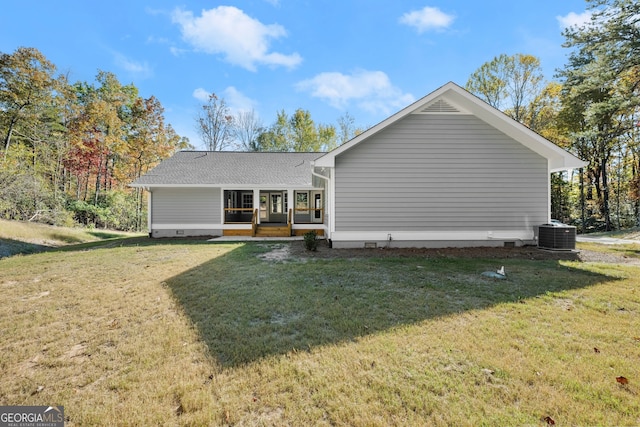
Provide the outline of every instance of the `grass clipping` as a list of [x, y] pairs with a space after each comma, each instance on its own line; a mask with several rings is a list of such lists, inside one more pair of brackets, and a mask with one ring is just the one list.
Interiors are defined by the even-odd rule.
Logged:
[[0, 306], [0, 367], [0, 400], [5, 405], [64, 405], [68, 425], [510, 425], [557, 423], [563, 425], [631, 425], [640, 423], [638, 363], [640, 359], [640, 295], [636, 266], [519, 259], [499, 260], [508, 273], [504, 281], [483, 277], [480, 273], [499, 267], [496, 260], [414, 256], [318, 259], [304, 256], [305, 250], [290, 250], [303, 242], [268, 244], [213, 244], [196, 240], [170, 241], [146, 240], [128, 244], [21, 256], [0, 260], [0, 284], [5, 302]]

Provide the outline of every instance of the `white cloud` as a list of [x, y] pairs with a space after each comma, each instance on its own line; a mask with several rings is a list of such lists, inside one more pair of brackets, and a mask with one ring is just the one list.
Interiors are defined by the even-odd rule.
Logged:
[[174, 56], [178, 57], [185, 53], [186, 51], [185, 49], [181, 49], [174, 46], [170, 46], [169, 49], [170, 53]]
[[[238, 90], [233, 86], [229, 86], [221, 92], [216, 94], [223, 99], [230, 110], [234, 114], [245, 111], [252, 111], [258, 103], [254, 100], [248, 97]], [[202, 103], [207, 103], [212, 92], [210, 92], [203, 88], [198, 88], [193, 91], [192, 96]]]
[[223, 96], [230, 108], [233, 112], [250, 111], [254, 109], [257, 104], [256, 101], [248, 97], [239, 91], [233, 86], [228, 86], [223, 92]]
[[455, 18], [453, 15], [446, 14], [436, 7], [431, 7], [427, 6], [420, 10], [417, 10], [406, 13], [399, 18], [400, 23], [413, 27], [420, 33], [430, 30], [440, 30], [448, 28], [452, 23]]
[[183, 39], [192, 45], [196, 50], [211, 54], [223, 54], [228, 62], [242, 67], [252, 71], [256, 71], [256, 64], [262, 64], [292, 68], [298, 65], [303, 60], [297, 52], [289, 55], [270, 51], [270, 41], [287, 36], [286, 30], [278, 24], [266, 25], [247, 15], [240, 9], [230, 6], [220, 6], [209, 10], [203, 10], [201, 16], [195, 17], [192, 12], [179, 9], [175, 9], [172, 14], [172, 20], [180, 26]]
[[556, 16], [556, 20], [557, 19], [562, 30], [571, 27], [580, 27], [590, 22], [592, 14], [592, 11], [585, 11], [585, 12], [578, 14], [574, 12], [571, 12], [565, 16]]
[[357, 106], [373, 114], [388, 114], [413, 102], [414, 98], [411, 94], [405, 93], [391, 83], [387, 75], [381, 71], [359, 70], [349, 75], [337, 72], [329, 72], [321, 73], [310, 79], [302, 81], [295, 85], [298, 90], [309, 92], [311, 96], [324, 100], [337, 109], [345, 109], [351, 102], [355, 102]]
[[193, 91], [192, 96], [198, 100], [204, 103], [206, 103], [208, 100], [211, 93], [206, 90], [203, 88], [198, 88]]
[[141, 78], [147, 78], [153, 75], [152, 69], [147, 62], [141, 62], [133, 60], [118, 52], [113, 52], [114, 61], [117, 66], [125, 70], [130, 73], [135, 74]]

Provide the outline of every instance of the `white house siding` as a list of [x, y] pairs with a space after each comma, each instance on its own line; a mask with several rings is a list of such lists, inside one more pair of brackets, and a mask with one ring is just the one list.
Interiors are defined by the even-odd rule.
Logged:
[[182, 188], [156, 188], [151, 190], [151, 233], [153, 237], [199, 236], [222, 235], [221, 201], [222, 202], [221, 192], [220, 188]]
[[374, 240], [379, 244], [398, 244], [404, 240], [428, 239], [439, 241], [432, 246], [481, 244], [515, 240], [532, 239], [534, 226], [547, 222], [549, 209], [549, 176], [547, 160], [474, 116], [461, 114], [417, 114], [410, 115], [336, 157], [335, 170], [335, 220], [334, 247], [360, 246], [363, 240]]

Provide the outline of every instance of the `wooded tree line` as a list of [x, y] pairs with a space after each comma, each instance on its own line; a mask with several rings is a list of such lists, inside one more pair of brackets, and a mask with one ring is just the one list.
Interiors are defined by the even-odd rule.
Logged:
[[610, 230], [639, 225], [640, 217], [640, 3], [632, 0], [586, 0], [592, 14], [590, 22], [584, 25], [571, 27], [565, 30], [565, 47], [570, 49], [568, 62], [557, 74], [558, 82], [545, 83], [538, 58], [530, 55], [501, 55], [484, 64], [469, 78], [466, 87], [489, 103], [548, 139], [569, 150], [588, 163], [583, 170], [552, 175], [552, 217], [576, 224], [581, 231]]
[[[94, 82], [69, 82], [36, 48], [19, 48], [12, 54], [0, 54], [0, 134], [3, 142], [0, 163], [0, 217], [69, 225], [73, 223], [128, 230], [140, 230], [144, 227], [146, 205], [141, 192], [127, 187], [130, 182], [179, 149], [193, 148], [186, 138], [181, 138], [164, 119], [162, 106], [155, 97], [141, 98], [134, 84], [122, 85], [113, 73], [99, 71]], [[523, 54], [501, 55], [482, 65], [469, 77], [467, 89], [528, 127], [588, 162], [583, 170], [552, 175], [552, 217], [575, 224], [583, 231], [620, 228], [637, 225], [640, 217], [640, 4], [632, 0], [585, 0], [592, 15], [590, 23], [565, 30], [565, 47], [571, 50], [567, 63], [549, 83], [543, 76], [538, 57]], [[232, 114], [224, 99], [212, 94], [195, 118], [196, 128], [208, 150], [281, 151], [328, 151], [361, 132], [349, 114], [339, 117], [338, 126], [316, 124], [307, 110], [298, 109], [292, 115], [280, 110], [273, 124], [265, 127], [253, 111]]]
[[145, 218], [142, 212], [146, 209], [141, 191], [128, 188], [127, 184], [178, 149], [188, 147], [188, 141], [178, 136], [169, 124], [165, 124], [162, 105], [155, 97], [141, 98], [135, 85], [122, 85], [113, 73], [99, 71], [94, 82], [69, 82], [65, 75], [56, 74], [56, 67], [36, 49], [23, 47], [10, 54], [0, 54], [0, 132], [3, 142], [0, 163], [0, 216], [9, 219], [36, 220], [53, 224], [71, 225], [75, 223], [128, 230], [140, 229]]
[[269, 126], [264, 125], [253, 110], [239, 112], [233, 115], [225, 100], [212, 93], [196, 117], [196, 128], [207, 149], [211, 151], [229, 150], [248, 151], [292, 152], [327, 152], [347, 141], [363, 131], [356, 127], [354, 118], [348, 113], [343, 114], [338, 120], [338, 126], [322, 124], [316, 124], [308, 110], [298, 109], [290, 116], [283, 110], [279, 111], [273, 124]]

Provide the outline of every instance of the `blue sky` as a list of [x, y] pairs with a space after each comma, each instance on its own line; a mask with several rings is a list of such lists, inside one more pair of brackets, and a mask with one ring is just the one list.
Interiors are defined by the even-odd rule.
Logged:
[[463, 87], [471, 74], [484, 63], [501, 54], [531, 53], [540, 59], [547, 80], [553, 80], [555, 71], [565, 65], [568, 51], [561, 46], [564, 41], [560, 31], [567, 25], [578, 23], [588, 18], [585, 0], [494, 0], [476, 1], [450, 0], [404, 1], [378, 0], [251, 0], [243, 1], [147, 0], [109, 1], [10, 1], [2, 7], [3, 23], [0, 27], [0, 52], [11, 53], [21, 46], [37, 48], [73, 81], [93, 82], [99, 69], [114, 73], [123, 84], [134, 83], [143, 97], [156, 96], [164, 106], [166, 119], [181, 136], [187, 136], [196, 147], [202, 147], [195, 129], [195, 115], [209, 93], [213, 92], [224, 98], [233, 111], [254, 110], [265, 125], [271, 125], [280, 109], [292, 114], [298, 107], [309, 110], [316, 123], [336, 124], [338, 118], [348, 112], [360, 127], [370, 127], [451, 80]]

